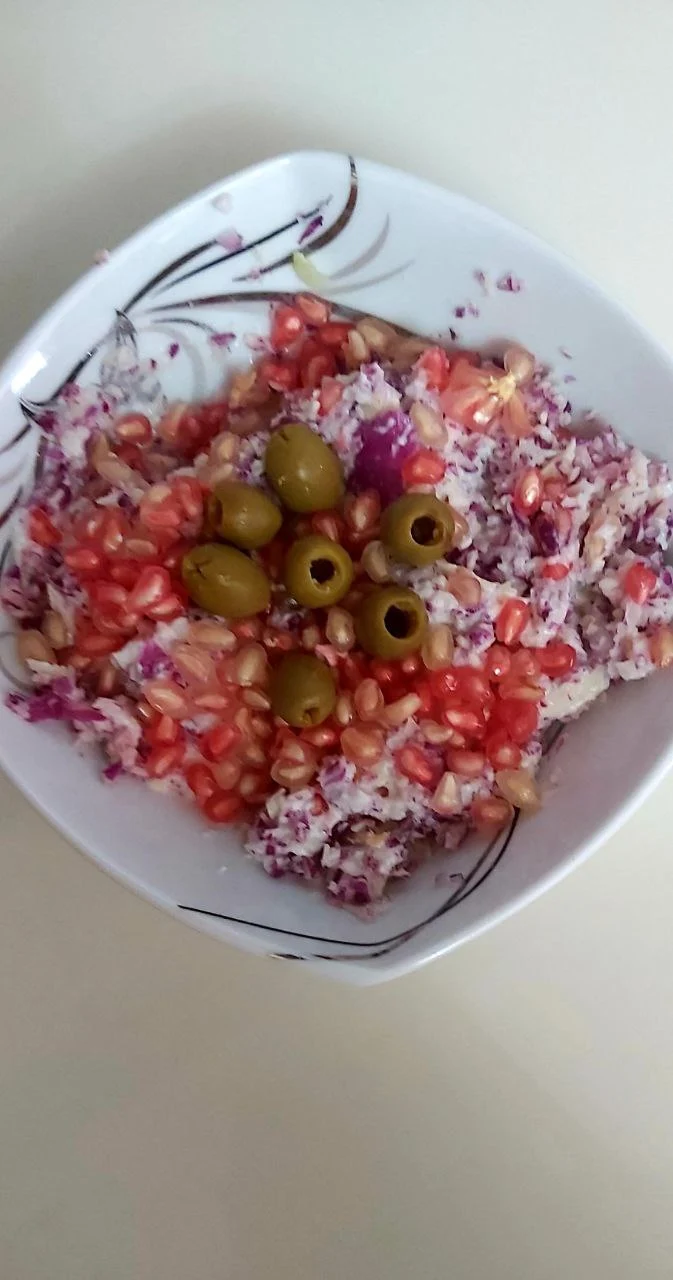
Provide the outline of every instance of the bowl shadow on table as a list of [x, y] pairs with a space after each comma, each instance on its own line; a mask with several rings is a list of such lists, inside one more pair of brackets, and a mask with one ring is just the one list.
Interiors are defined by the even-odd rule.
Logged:
[[190, 116], [161, 131], [148, 134], [117, 153], [92, 155], [85, 174], [38, 205], [19, 225], [0, 233], [0, 288], [5, 304], [0, 322], [0, 355], [5, 355], [43, 310], [92, 265], [98, 251], [114, 247], [146, 223], [196, 191], [264, 158], [298, 149], [322, 148], [348, 152], [354, 141], [342, 135], [336, 122], [329, 131], [303, 111], [294, 118], [243, 106], [233, 119], [214, 112]]

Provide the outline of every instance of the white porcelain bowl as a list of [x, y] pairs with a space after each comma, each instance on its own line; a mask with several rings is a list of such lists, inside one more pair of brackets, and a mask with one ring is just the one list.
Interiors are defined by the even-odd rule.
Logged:
[[[382, 167], [327, 153], [301, 153], [271, 161], [217, 184], [155, 221], [88, 273], [31, 331], [4, 366], [0, 380], [0, 537], [6, 542], [13, 502], [30, 483], [38, 434], [32, 415], [69, 380], [127, 383], [130, 395], [154, 393], [127, 374], [137, 351], [142, 361], [155, 360], [162, 393], [173, 399], [199, 398], [216, 391], [228, 366], [250, 360], [251, 336], [266, 332], [270, 299], [302, 288], [291, 261], [298, 246], [330, 281], [329, 294], [340, 307], [379, 315], [424, 335], [446, 334], [451, 327], [473, 347], [514, 338], [568, 379], [568, 395], [577, 410], [592, 408], [640, 446], [673, 462], [673, 364], [636, 323], [572, 266], [530, 235], [462, 198]], [[0, 708], [0, 762], [25, 793], [64, 833], [114, 876], [189, 924], [253, 952], [304, 960], [314, 968], [357, 984], [380, 981], [411, 969], [485, 929], [555, 883], [611, 833], [660, 778], [673, 754], [673, 704], [661, 676], [615, 689], [568, 730], [553, 757], [554, 785], [539, 816], [517, 823], [487, 846], [475, 841], [418, 871], [379, 918], [366, 924], [299, 883], [269, 880], [222, 828], [207, 830], [188, 806], [159, 796], [131, 779], [103, 785], [95, 760], [76, 754], [61, 726], [31, 726]], [[8, 638], [3, 644], [4, 666], [11, 664]], [[479, 272], [493, 285], [486, 294]]]

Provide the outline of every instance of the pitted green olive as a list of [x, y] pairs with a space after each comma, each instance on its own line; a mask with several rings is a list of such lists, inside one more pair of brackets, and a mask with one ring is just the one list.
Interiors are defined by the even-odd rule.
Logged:
[[336, 702], [336, 686], [334, 677], [329, 666], [312, 654], [293, 652], [286, 655], [272, 674], [269, 693], [273, 712], [293, 727], [306, 729], [321, 723], [329, 716]]
[[336, 603], [348, 592], [354, 576], [354, 568], [350, 557], [343, 547], [326, 537], [319, 535], [308, 535], [295, 541], [289, 549], [285, 560], [284, 580], [287, 591], [299, 604], [310, 608], [328, 607]]
[[254, 561], [235, 548], [215, 543], [205, 543], [194, 548], [184, 556], [182, 563], [182, 579], [192, 601], [207, 612], [227, 618], [242, 618], [261, 612], [268, 607], [270, 600], [270, 583], [262, 568]]
[[212, 533], [244, 550], [252, 550], [262, 547], [272, 540], [281, 527], [282, 513], [273, 501], [259, 488], [240, 481], [231, 480], [218, 483], [209, 498], [207, 512], [208, 526]]
[[378, 588], [368, 593], [361, 602], [355, 618], [356, 636], [361, 646], [368, 654], [386, 659], [399, 659], [420, 648], [428, 625], [427, 614], [422, 600], [414, 591], [400, 586], [391, 585]]
[[431, 494], [417, 493], [408, 493], [398, 499], [384, 510], [381, 521], [381, 538], [391, 555], [397, 560], [419, 567], [428, 565], [447, 553], [451, 546], [454, 534], [455, 522], [451, 507]]
[[267, 478], [286, 508], [299, 513], [308, 513], [332, 508], [340, 502], [344, 493], [344, 480], [341, 462], [331, 447], [322, 440], [318, 434], [305, 424], [293, 423], [275, 428], [267, 445], [265, 457], [265, 470]]

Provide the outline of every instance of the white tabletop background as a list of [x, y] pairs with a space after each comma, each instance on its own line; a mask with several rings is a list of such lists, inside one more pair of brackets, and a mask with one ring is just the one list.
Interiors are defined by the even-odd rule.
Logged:
[[[358, 991], [319, 982], [297, 967], [246, 957], [173, 921], [113, 883], [55, 833], [5, 780], [0, 783], [0, 1269], [3, 1280], [548, 1280], [649, 1280], [673, 1275], [672, 778], [597, 856], [543, 900], [453, 956], [389, 987]], [[113, 0], [4, 0], [0, 93], [0, 345], [4, 351], [90, 260], [174, 201], [254, 160], [303, 145], [354, 150], [467, 193], [519, 221], [572, 255], [673, 347], [673, 166], [671, 162], [673, 11], [669, 0], [415, 0]]]

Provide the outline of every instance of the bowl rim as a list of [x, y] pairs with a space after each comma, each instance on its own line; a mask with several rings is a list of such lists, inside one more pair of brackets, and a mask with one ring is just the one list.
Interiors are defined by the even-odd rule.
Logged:
[[[360, 985], [376, 984], [418, 969], [517, 913], [566, 877], [621, 828], [661, 782], [673, 764], [673, 734], [642, 780], [630, 790], [610, 818], [603, 822], [589, 838], [531, 886], [520, 890], [503, 904], [486, 911], [479, 919], [458, 929], [452, 937], [429, 944], [420, 953], [343, 962], [312, 959], [305, 961], [311, 970]], [[13, 384], [19, 370], [46, 333], [53, 333], [64, 320], [73, 306], [85, 304], [100, 282], [113, 273], [147, 240], [172, 221], [215, 198], [227, 186], [273, 176], [274, 171], [301, 162], [331, 163], [347, 158], [344, 153], [318, 149], [299, 149], [270, 157], [221, 178], [186, 197], [140, 227], [109, 252], [105, 260], [88, 268], [39, 316], [4, 359], [0, 367], [0, 388], [7, 387], [17, 395]], [[673, 355], [621, 299], [615, 298], [572, 258], [530, 230], [473, 198], [391, 166], [356, 156], [357, 169], [414, 189], [422, 200], [440, 200], [468, 216], [473, 213], [492, 227], [494, 232], [518, 237], [521, 243], [552, 262], [626, 322], [658, 358], [673, 378]], [[92, 848], [75, 838], [66, 821], [60, 819], [32, 788], [30, 780], [14, 767], [6, 745], [0, 741], [0, 767], [29, 801], [70, 844], [120, 884], [188, 926], [261, 956], [270, 954], [262, 936], [257, 940], [254, 924], [222, 927], [219, 922], [187, 911], [129, 873], [109, 864]]]

